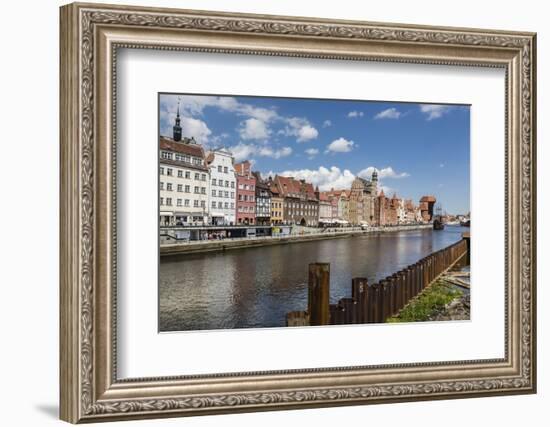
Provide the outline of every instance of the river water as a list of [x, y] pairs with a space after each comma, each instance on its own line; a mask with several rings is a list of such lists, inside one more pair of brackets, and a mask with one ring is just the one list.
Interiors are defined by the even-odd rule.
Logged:
[[336, 303], [340, 298], [351, 296], [351, 281], [353, 277], [367, 277], [370, 282], [374, 282], [399, 270], [427, 255], [460, 240], [462, 233], [470, 229], [457, 226], [447, 226], [443, 231], [434, 231], [430, 229], [384, 233], [337, 239], [240, 249], [221, 252], [162, 257], [160, 265], [159, 303], [160, 307], [160, 331], [176, 331], [267, 327], [285, 327], [286, 312], [307, 309], [307, 284], [308, 264], [315, 262], [330, 262], [330, 284], [331, 302]]

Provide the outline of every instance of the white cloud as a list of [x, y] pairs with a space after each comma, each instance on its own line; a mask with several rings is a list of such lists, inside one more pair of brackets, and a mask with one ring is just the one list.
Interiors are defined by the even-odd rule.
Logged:
[[444, 168], [445, 164], [444, 163], [440, 163], [439, 166], [440, 168]]
[[450, 111], [451, 107], [446, 105], [424, 104], [420, 105], [420, 111], [426, 115], [428, 121], [439, 118]]
[[236, 162], [240, 162], [244, 160], [252, 160], [252, 156], [269, 157], [276, 159], [288, 156], [293, 152], [292, 148], [290, 147], [273, 148], [267, 146], [251, 144], [246, 144], [241, 142], [238, 144], [227, 149], [233, 154]]
[[323, 123], [322, 127], [324, 128], [329, 127], [333, 124], [332, 123], [331, 120], [325, 120]]
[[317, 138], [318, 134], [318, 131], [313, 127], [309, 125], [305, 125], [298, 130], [298, 135], [297, 142], [304, 142], [313, 139]]
[[398, 119], [402, 114], [401, 112], [396, 109], [396, 108], [392, 107], [384, 110], [378, 113], [374, 116], [374, 119]]
[[[353, 181], [357, 176], [347, 169], [343, 170], [336, 166], [326, 167], [322, 166], [317, 169], [308, 169], [288, 170], [276, 173], [272, 171], [261, 175], [266, 177], [278, 175], [292, 177], [299, 179], [304, 179], [315, 186], [319, 186], [320, 191], [327, 191], [333, 188], [337, 190], [346, 189], [350, 189]], [[379, 178], [399, 178], [407, 176], [409, 174], [396, 174], [390, 166], [379, 171]], [[375, 167], [371, 167], [363, 169], [356, 175], [360, 177], [370, 179], [373, 171]], [[396, 192], [394, 188], [390, 187], [379, 181], [378, 184], [378, 189], [383, 190], [386, 195]]]
[[327, 152], [334, 152], [343, 153], [351, 151], [354, 148], [355, 144], [353, 141], [346, 140], [345, 138], [341, 137], [331, 142], [327, 147], [326, 153]]
[[347, 116], [348, 118], [352, 118], [363, 117], [364, 115], [364, 113], [363, 112], [354, 110], [355, 111], [350, 111]]
[[375, 169], [377, 170], [379, 179], [384, 179], [389, 178], [394, 179], [405, 178], [410, 176], [410, 174], [405, 172], [398, 173], [394, 171], [392, 167], [390, 166], [380, 169], [376, 168], [372, 166], [369, 166], [358, 173], [358, 177], [370, 179]]
[[[314, 187], [318, 186], [321, 191], [327, 191], [332, 188], [337, 189], [347, 189], [351, 188], [351, 184], [355, 178], [355, 175], [346, 169], [342, 171], [341, 169], [335, 166], [328, 168], [321, 166], [317, 170], [305, 169], [284, 171], [277, 174], [284, 176], [293, 177], [297, 179], [305, 179], [307, 182], [312, 183]], [[274, 172], [270, 172], [270, 176], [274, 176]]]
[[298, 143], [305, 142], [317, 138], [319, 132], [311, 124], [307, 119], [298, 117], [291, 117], [289, 118], [285, 118], [286, 125], [284, 129], [280, 130], [279, 133], [288, 136], [295, 136]]
[[251, 159], [249, 158], [256, 153], [256, 145], [240, 143], [235, 146], [229, 147], [228, 149], [233, 155], [236, 162], [240, 162], [247, 159]]
[[274, 149], [270, 147], [259, 147], [257, 151], [258, 156], [270, 157], [275, 159], [279, 159], [279, 158], [288, 156], [293, 153], [291, 152], [293, 151], [291, 147], [283, 147], [279, 149]]
[[212, 132], [208, 127], [205, 122], [201, 120], [188, 117], [181, 117], [181, 123], [183, 132], [182, 133], [186, 136], [190, 137], [194, 137], [196, 141], [200, 143], [205, 145], [208, 143], [208, 139]]
[[267, 108], [259, 107], [238, 101], [235, 97], [187, 95], [162, 95], [160, 116], [162, 134], [171, 135], [179, 99], [180, 107], [180, 115], [194, 117], [202, 115], [205, 108], [217, 108], [224, 112], [229, 112], [245, 118], [238, 129], [238, 133], [243, 140], [264, 140], [272, 134], [271, 127], [277, 122], [283, 124], [284, 128], [278, 132], [284, 135], [296, 137], [296, 142], [306, 142], [318, 137], [319, 131], [305, 118], [280, 116], [275, 107]]
[[275, 109], [269, 109], [255, 106], [237, 101], [234, 97], [220, 96], [184, 95], [163, 95], [160, 100], [167, 110], [175, 114], [179, 100], [181, 113], [187, 112], [192, 115], [198, 115], [202, 114], [204, 109], [208, 107], [216, 107], [223, 111], [232, 112], [241, 116], [245, 116], [258, 119], [267, 122], [279, 118]]
[[264, 140], [268, 138], [270, 134], [270, 131], [267, 126], [265, 122], [259, 119], [255, 118], [250, 118], [242, 122], [241, 121], [241, 126], [238, 130], [240, 137], [244, 140]]
[[308, 148], [310, 149], [306, 149], [305, 152], [308, 156], [309, 160], [310, 159], [314, 158], [318, 153], [319, 155], [319, 150], [315, 148]]

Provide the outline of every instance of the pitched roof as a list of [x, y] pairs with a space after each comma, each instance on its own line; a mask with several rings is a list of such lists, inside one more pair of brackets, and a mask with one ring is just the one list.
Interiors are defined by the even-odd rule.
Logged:
[[426, 195], [428, 196], [423, 196], [420, 200], [420, 202], [436, 202], [436, 198], [435, 197], [431, 195]]
[[197, 157], [204, 159], [205, 155], [203, 147], [199, 144], [186, 142], [177, 142], [170, 138], [161, 135], [160, 140], [160, 149], [179, 153]]
[[309, 199], [317, 199], [315, 193], [314, 189], [312, 184], [304, 181], [306, 180], [298, 180], [294, 178], [290, 177], [285, 177], [277, 175], [274, 180], [277, 184], [280, 192], [285, 198], [291, 194], [303, 194]]

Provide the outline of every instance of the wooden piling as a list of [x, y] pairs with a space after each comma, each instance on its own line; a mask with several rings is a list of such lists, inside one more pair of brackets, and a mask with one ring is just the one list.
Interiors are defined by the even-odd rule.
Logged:
[[353, 278], [352, 281], [352, 298], [356, 300], [358, 304], [358, 323], [368, 323], [368, 282], [366, 278]]
[[330, 263], [313, 263], [309, 265], [308, 286], [308, 310], [310, 325], [314, 326], [323, 325], [328, 325], [330, 321], [329, 305], [330, 291]]
[[286, 326], [308, 326], [309, 324], [309, 317], [307, 312], [303, 311], [293, 311], [288, 313], [287, 312], [286, 322]]
[[466, 254], [467, 252], [465, 263], [466, 261], [466, 265], [470, 265], [471, 250], [470, 239], [470, 232], [466, 232], [462, 234], [462, 237], [466, 244]]

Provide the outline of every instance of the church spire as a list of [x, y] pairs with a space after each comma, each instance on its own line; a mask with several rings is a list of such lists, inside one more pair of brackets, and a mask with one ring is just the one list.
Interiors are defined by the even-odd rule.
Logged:
[[175, 125], [173, 127], [173, 137], [174, 141], [181, 141], [182, 135], [182, 129], [180, 123], [181, 123], [180, 116], [180, 110], [179, 112], [180, 102], [178, 98], [178, 100], [177, 113], [175, 121]]

